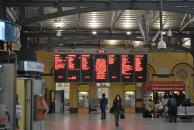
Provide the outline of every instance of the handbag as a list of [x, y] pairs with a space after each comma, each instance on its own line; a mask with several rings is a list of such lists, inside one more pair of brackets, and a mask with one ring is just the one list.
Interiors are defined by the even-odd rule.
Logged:
[[114, 107], [113, 105], [110, 109], [110, 113], [114, 113]]
[[120, 115], [120, 119], [125, 119], [125, 115], [124, 112], [121, 112]]

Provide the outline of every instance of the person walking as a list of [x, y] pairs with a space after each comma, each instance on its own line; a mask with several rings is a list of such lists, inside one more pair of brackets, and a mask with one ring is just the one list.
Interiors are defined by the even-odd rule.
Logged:
[[120, 95], [116, 95], [116, 96], [113, 102], [114, 111], [115, 119], [115, 124], [118, 128], [119, 124], [119, 121], [120, 115], [122, 111], [122, 103]]
[[102, 94], [102, 98], [100, 102], [101, 114], [101, 119], [106, 119], [106, 107], [108, 103], [104, 93]]
[[176, 122], [177, 114], [177, 103], [176, 96], [173, 92], [172, 96], [171, 94], [168, 102], [168, 107], [169, 109], [168, 108], [169, 112], [169, 118], [170, 122]]

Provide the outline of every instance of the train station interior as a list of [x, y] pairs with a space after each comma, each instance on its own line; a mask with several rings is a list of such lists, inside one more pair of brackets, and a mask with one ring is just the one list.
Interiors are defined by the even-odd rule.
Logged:
[[[154, 130], [158, 129], [165, 130], [192, 130], [194, 126], [194, 33], [194, 0], [0, 0], [0, 130], [116, 130]], [[102, 115], [105, 111], [105, 117]]]

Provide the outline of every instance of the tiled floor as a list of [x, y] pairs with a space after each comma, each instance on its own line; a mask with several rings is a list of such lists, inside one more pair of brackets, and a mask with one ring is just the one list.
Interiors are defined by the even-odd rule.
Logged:
[[194, 130], [194, 121], [190, 122], [183, 122], [179, 120], [178, 121], [177, 123], [171, 123], [166, 120], [167, 119], [161, 118], [143, 118], [141, 114], [127, 114], [125, 119], [120, 120], [120, 125], [117, 129], [114, 124], [114, 117], [112, 114], [108, 114], [108, 116], [106, 120], [101, 120], [99, 114], [88, 114], [84, 115], [74, 114], [50, 114], [44, 122], [43, 120], [42, 126], [42, 130]]

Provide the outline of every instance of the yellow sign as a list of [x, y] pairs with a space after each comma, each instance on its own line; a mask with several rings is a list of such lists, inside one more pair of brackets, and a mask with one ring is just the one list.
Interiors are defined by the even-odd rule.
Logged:
[[81, 91], [89, 91], [89, 85], [87, 84], [83, 84], [79, 86], [78, 90]]
[[135, 85], [125, 85], [124, 90], [127, 91], [135, 91]]

